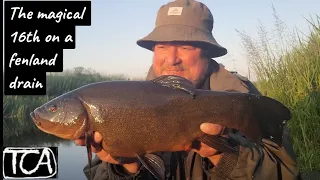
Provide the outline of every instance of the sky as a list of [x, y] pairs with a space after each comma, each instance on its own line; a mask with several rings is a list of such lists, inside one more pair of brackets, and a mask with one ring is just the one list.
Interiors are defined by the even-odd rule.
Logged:
[[[64, 50], [64, 69], [68, 69], [80, 66], [87, 68], [91, 68], [103, 74], [122, 74], [132, 77], [145, 77], [152, 62], [152, 52], [137, 46], [136, 41], [150, 33], [154, 27], [157, 13], [160, 7], [170, 1], [166, 0], [92, 0], [92, 13], [91, 26], [80, 26], [76, 27], [76, 49]], [[254, 37], [257, 36], [259, 21], [271, 30], [274, 26], [275, 18], [274, 20], [272, 5], [274, 6], [280, 18], [291, 31], [296, 27], [303, 32], [309, 32], [307, 21], [303, 18], [308, 18], [312, 15], [316, 14], [320, 15], [320, 0], [255, 0], [199, 0], [209, 7], [214, 17], [214, 25], [213, 34], [219, 44], [228, 49], [228, 54], [215, 60], [225, 65], [228, 70], [237, 71], [244, 76], [248, 76], [248, 66], [246, 58], [243, 54], [244, 50], [241, 43], [241, 39], [236, 30], [244, 31], [249, 35]]]

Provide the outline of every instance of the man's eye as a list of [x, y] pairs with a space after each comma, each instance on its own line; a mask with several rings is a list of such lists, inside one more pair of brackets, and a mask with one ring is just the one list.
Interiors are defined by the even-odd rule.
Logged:
[[185, 50], [193, 50], [195, 48], [188, 46], [182, 46], [182, 49]]
[[161, 46], [157, 46], [156, 48], [160, 50], [167, 50], [168, 48], [168, 47], [163, 45]]

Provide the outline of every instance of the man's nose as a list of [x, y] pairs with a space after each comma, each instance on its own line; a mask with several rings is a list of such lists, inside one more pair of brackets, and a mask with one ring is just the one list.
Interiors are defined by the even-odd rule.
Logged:
[[168, 49], [167, 55], [165, 60], [167, 64], [172, 65], [173, 65], [177, 64], [181, 62], [181, 60], [178, 56], [178, 48], [174, 46], [173, 46], [169, 48]]

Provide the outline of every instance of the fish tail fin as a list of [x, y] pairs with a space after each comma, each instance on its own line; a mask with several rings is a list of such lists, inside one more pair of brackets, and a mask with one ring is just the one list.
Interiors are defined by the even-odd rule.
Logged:
[[292, 117], [291, 111], [285, 105], [278, 101], [272, 98], [265, 96], [260, 96], [252, 95], [248, 97], [252, 106], [252, 113], [255, 119], [259, 122], [260, 130], [262, 134], [263, 138], [267, 138], [273, 141], [279, 145], [282, 145], [283, 128], [287, 121], [291, 119]]
[[[290, 112], [289, 108], [279, 101], [275, 99], [265, 96], [257, 96], [254, 100], [253, 107], [261, 108], [265, 111], [269, 111], [268, 116], [270, 116], [270, 118], [278, 120], [290, 120], [292, 117], [291, 110]], [[261, 103], [261, 99], [263, 103], [262, 105]], [[258, 106], [255, 106], [256, 105]]]
[[158, 156], [154, 154], [148, 154], [140, 155], [138, 154], [137, 156], [140, 161], [145, 168], [150, 172], [151, 172], [156, 179], [161, 180], [165, 180], [165, 165], [163, 160]]

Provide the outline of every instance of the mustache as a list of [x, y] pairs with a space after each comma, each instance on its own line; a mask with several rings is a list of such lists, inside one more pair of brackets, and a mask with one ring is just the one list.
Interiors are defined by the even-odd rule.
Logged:
[[163, 70], [170, 71], [183, 71], [185, 68], [180, 64], [176, 64], [178, 65], [171, 66], [167, 66], [163, 67]]

